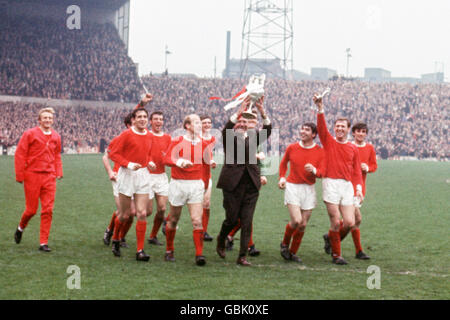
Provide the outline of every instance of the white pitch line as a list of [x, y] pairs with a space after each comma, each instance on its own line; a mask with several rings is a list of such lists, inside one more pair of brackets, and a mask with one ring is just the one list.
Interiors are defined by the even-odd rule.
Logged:
[[[363, 274], [367, 274], [366, 270], [355, 270], [343, 269], [346, 267], [338, 268], [314, 268], [308, 267], [304, 265], [297, 266], [293, 266], [288, 269], [295, 269], [304, 271], [323, 272], [331, 272], [329, 271], [336, 272], [344, 273]], [[398, 271], [400, 272], [385, 271], [380, 267], [383, 274], [399, 275], [420, 276], [428, 276], [442, 278], [446, 278], [450, 275], [446, 274], [427, 273], [414, 271]], [[281, 269], [283, 267], [279, 265], [267, 264], [255, 264], [253, 262], [251, 267], [264, 268], [268, 267], [271, 268], [277, 268]], [[232, 263], [225, 262], [224, 265], [232, 265]]]

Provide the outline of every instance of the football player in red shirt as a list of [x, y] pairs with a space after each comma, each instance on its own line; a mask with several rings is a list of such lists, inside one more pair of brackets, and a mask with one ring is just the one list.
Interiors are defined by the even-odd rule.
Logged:
[[[366, 141], [368, 130], [367, 124], [360, 122], [352, 126], [352, 134], [354, 138], [353, 144], [357, 146], [360, 155], [362, 176], [363, 180], [362, 191], [364, 198], [366, 195], [366, 182], [367, 174], [375, 172], [377, 169], [377, 163], [375, 150], [374, 146]], [[355, 224], [351, 231], [356, 253], [356, 258], [364, 260], [371, 259], [368, 255], [363, 252], [360, 237], [360, 227], [362, 219], [360, 208], [361, 208], [361, 203], [356, 196], [355, 199]]]
[[30, 219], [36, 214], [40, 199], [41, 205], [40, 242], [39, 250], [46, 252], [52, 251], [48, 246], [48, 241], [51, 225], [56, 189], [56, 179], [60, 180], [63, 176], [61, 156], [61, 139], [58, 133], [52, 128], [54, 121], [54, 117], [55, 111], [51, 108], [44, 108], [39, 111], [38, 118], [38, 126], [28, 130], [23, 134], [18, 144], [15, 154], [15, 165], [16, 181], [24, 184], [25, 199], [26, 205], [14, 237], [17, 244], [21, 242], [22, 235], [24, 230], [27, 226]]
[[[362, 185], [361, 162], [359, 157], [359, 153], [356, 146], [346, 139], [350, 130], [350, 121], [345, 118], [339, 118], [335, 121], [334, 128], [335, 138], [330, 134], [327, 128], [324, 113], [323, 101], [314, 94], [313, 101], [318, 106], [317, 124], [317, 128], [320, 140], [323, 146], [325, 154], [325, 164], [321, 170], [323, 191], [323, 199], [326, 206], [330, 220], [330, 229], [328, 234], [323, 237], [331, 243], [332, 255], [332, 262], [339, 265], [344, 265], [348, 263], [341, 255], [341, 235], [347, 233], [355, 225], [354, 206], [354, 195], [362, 201], [363, 197], [362, 190]], [[341, 215], [343, 219], [343, 223], [341, 227], [340, 220]]]
[[171, 136], [163, 132], [164, 118], [163, 113], [159, 111], [155, 111], [150, 116], [151, 134], [153, 135], [152, 152], [152, 161], [156, 164], [156, 169], [150, 173], [150, 191], [149, 195], [150, 199], [148, 204], [147, 215], [150, 216], [153, 211], [153, 198], [156, 198], [156, 213], [153, 220], [153, 226], [148, 241], [149, 244], [158, 245], [163, 245], [157, 238], [157, 234], [163, 222], [168, 199], [169, 183], [168, 178], [165, 171], [164, 158], [171, 141]]
[[[285, 197], [284, 202], [288, 209], [290, 216], [290, 222], [286, 225], [284, 237], [281, 246], [281, 254], [284, 259], [301, 263], [301, 259], [296, 254], [301, 243], [306, 226], [316, 205], [316, 196], [315, 187], [316, 177], [321, 166], [324, 156], [322, 148], [314, 143], [314, 139], [317, 134], [317, 129], [315, 123], [306, 123], [301, 126], [300, 133], [301, 140], [288, 146], [279, 166], [279, 188], [285, 190]], [[288, 162], [290, 165], [290, 172], [288, 178], [285, 178], [288, 167]]]
[[[205, 187], [205, 191], [203, 201], [203, 206], [202, 223], [204, 234], [204, 241], [212, 241], [213, 239], [207, 232], [210, 214], [210, 202], [212, 189], [211, 168], [216, 168], [216, 164], [213, 160], [211, 165], [204, 163], [202, 167], [202, 179], [204, 183]], [[212, 125], [211, 117], [206, 115], [202, 115], [200, 119], [202, 123], [202, 139], [207, 147], [207, 152], [210, 152], [212, 154], [212, 150], [214, 147], [216, 141], [214, 136], [210, 132]]]
[[[114, 211], [109, 224], [107, 228], [104, 233], [103, 239], [104, 245], [110, 245], [111, 240], [114, 230], [115, 222], [118, 218], [119, 210], [119, 195], [117, 183], [117, 174], [120, 167], [116, 162], [113, 168], [111, 168], [109, 156], [108, 155], [113, 146], [115, 142], [117, 137], [112, 139], [105, 153], [102, 158], [102, 161], [109, 178], [112, 184], [114, 198], [117, 210]], [[128, 231], [132, 224], [134, 216], [136, 215], [134, 201], [132, 201], [131, 206], [130, 219], [126, 222], [126, 226], [121, 229], [122, 235], [120, 235], [121, 247], [128, 247], [125, 240], [125, 237]], [[132, 125], [132, 113], [129, 113], [124, 120], [124, 124], [128, 130]]]
[[[173, 139], [168, 149], [163, 163], [171, 167], [171, 180], [169, 186], [169, 198], [170, 208], [169, 219], [166, 226], [166, 247], [165, 260], [171, 262], [175, 261], [174, 254], [174, 241], [177, 224], [179, 220], [183, 206], [187, 204], [193, 227], [193, 237], [195, 248], [195, 261], [198, 266], [202, 266], [206, 264], [206, 260], [203, 254], [203, 228], [202, 224], [204, 185], [202, 178], [202, 168], [205, 145], [201, 138], [202, 124], [198, 115], [191, 114], [186, 116], [183, 123], [183, 127], [186, 131], [185, 135]], [[205, 163], [210, 163], [210, 159], [206, 159]]]
[[152, 136], [146, 128], [148, 123], [148, 113], [146, 109], [142, 108], [138, 108], [133, 111], [134, 126], [120, 134], [110, 152], [110, 158], [121, 166], [119, 170], [117, 179], [119, 195], [119, 218], [115, 225], [113, 237], [113, 254], [120, 257], [120, 229], [123, 228], [124, 222], [129, 219], [131, 208], [132, 197], [134, 197], [137, 219], [136, 229], [137, 247], [136, 260], [141, 261], [148, 261], [150, 257], [144, 252], [145, 235], [147, 223], [146, 219], [147, 215], [147, 208], [149, 197], [149, 171], [156, 168], [155, 164], [151, 161]]

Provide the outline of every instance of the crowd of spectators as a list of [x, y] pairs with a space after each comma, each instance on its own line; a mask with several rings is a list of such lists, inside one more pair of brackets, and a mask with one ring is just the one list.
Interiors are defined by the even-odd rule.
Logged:
[[[313, 93], [322, 91], [329, 86], [332, 92], [324, 99], [328, 129], [332, 130], [333, 120], [339, 115], [347, 116], [353, 124], [358, 121], [367, 122], [369, 129], [368, 141], [374, 144], [378, 155], [384, 158], [393, 158], [404, 157], [450, 159], [450, 140], [448, 132], [450, 123], [450, 84], [440, 84], [370, 83], [357, 81], [305, 81], [299, 82], [268, 79], [265, 85], [265, 107], [273, 123], [273, 127], [278, 130], [270, 139], [269, 148], [283, 152], [290, 143], [299, 140], [299, 128], [302, 123], [316, 120], [312, 99]], [[149, 112], [160, 110], [165, 114], [165, 132], [172, 133], [181, 128], [184, 116], [190, 113], [207, 114], [212, 116], [214, 128], [220, 130], [234, 110], [225, 111], [223, 107], [227, 102], [208, 99], [212, 96], [231, 97], [245, 85], [245, 80], [158, 77], [149, 76], [141, 78], [148, 89], [155, 97], [148, 107]], [[102, 139], [107, 143], [123, 130], [122, 118], [131, 110], [127, 107], [120, 108], [114, 107], [61, 107], [56, 109], [55, 129], [61, 134], [65, 149], [76, 149], [81, 143], [93, 147], [99, 147]], [[36, 113], [44, 105], [4, 102], [0, 104], [2, 136], [4, 144], [10, 146], [15, 145], [25, 129], [36, 125]], [[277, 137], [279, 148], [275, 142]]]
[[0, 94], [9, 95], [53, 98], [64, 99], [129, 102], [137, 99], [140, 86], [135, 64], [128, 56], [126, 49], [114, 26], [110, 24], [97, 24], [84, 21], [80, 29], [68, 30], [65, 19], [55, 20], [41, 17], [14, 17], [3, 15], [0, 18], [2, 25], [0, 35]]

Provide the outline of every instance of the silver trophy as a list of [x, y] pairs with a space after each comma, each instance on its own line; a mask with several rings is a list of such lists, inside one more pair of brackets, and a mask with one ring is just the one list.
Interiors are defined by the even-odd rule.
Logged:
[[251, 100], [251, 101], [248, 107], [242, 114], [243, 118], [252, 119], [256, 117], [252, 112], [252, 108], [255, 102], [259, 100], [264, 94], [264, 90], [265, 74], [260, 75], [252, 75], [249, 80], [249, 82], [245, 88], [245, 91], [243, 92], [231, 102], [227, 104], [224, 108], [226, 110], [231, 109], [242, 103], [249, 95]]
[[[321, 99], [326, 95], [330, 93], [331, 90], [328, 86], [321, 94], [317, 95], [316, 96], [317, 99]], [[316, 106], [314, 105], [309, 108], [316, 111], [318, 110]]]
[[252, 75], [249, 80], [249, 82], [246, 88], [251, 100], [249, 105], [247, 109], [242, 113], [242, 116], [247, 119], [252, 119], [256, 117], [252, 111], [252, 108], [255, 102], [259, 100], [264, 94], [264, 90], [265, 74], [260, 74], [262, 75]]

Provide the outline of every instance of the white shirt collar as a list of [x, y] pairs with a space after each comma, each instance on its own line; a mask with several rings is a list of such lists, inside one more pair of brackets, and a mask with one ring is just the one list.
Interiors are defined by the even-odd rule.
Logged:
[[305, 149], [311, 149], [315, 147], [317, 145], [313, 142], [314, 143], [310, 146], [304, 146], [302, 141], [299, 141], [300, 148], [301, 147]]
[[334, 138], [337, 143], [343, 144], [347, 144], [349, 142], [347, 138], [344, 142], [342, 142], [338, 141], [335, 136]]
[[354, 141], [352, 143], [358, 147], [362, 147], [361, 148], [366, 146], [366, 142], [364, 142], [364, 143], [360, 145], [358, 144]]
[[145, 132], [141, 132], [143, 133], [137, 131], [134, 127], [133, 125], [131, 128], [131, 129], [135, 134], [142, 135], [146, 135], [148, 132], [146, 128], [144, 131]]
[[183, 138], [188, 141], [195, 145], [196, 144], [200, 142], [202, 140], [198, 138], [197, 138], [193, 140], [186, 135], [183, 135]]

